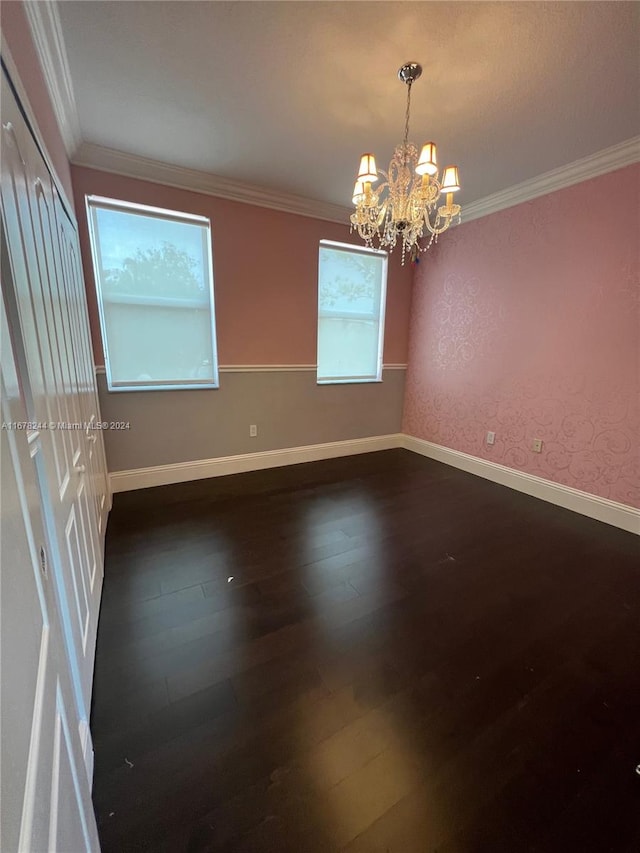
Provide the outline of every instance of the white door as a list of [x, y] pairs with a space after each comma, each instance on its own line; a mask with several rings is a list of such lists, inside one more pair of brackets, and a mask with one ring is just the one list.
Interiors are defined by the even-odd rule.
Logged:
[[23, 383], [32, 419], [39, 424], [39, 440], [34, 446], [50, 516], [51, 562], [80, 717], [85, 721], [87, 757], [90, 761], [88, 725], [94, 656], [102, 578], [102, 557], [91, 471], [93, 442], [85, 429], [78, 373], [83, 367], [75, 361], [80, 348], [77, 311], [70, 307], [69, 295], [74, 283], [64, 276], [73, 265], [64, 262], [56, 208], [56, 192], [42, 156], [24, 120], [4, 75], [2, 82], [2, 208], [13, 278], [12, 298], [15, 315], [10, 318], [19, 328], [25, 355]]
[[79, 398], [86, 441], [87, 465], [92, 500], [94, 505], [97, 523], [99, 546], [102, 551], [106, 523], [110, 502], [103, 434], [100, 417], [88, 322], [88, 314], [76, 226], [67, 215], [56, 190], [54, 204], [62, 259], [69, 317], [71, 324], [72, 340]]
[[[36, 466], [42, 435], [35, 430], [11, 429], [12, 423], [28, 421], [25, 391], [19, 380], [3, 300], [0, 296], [1, 396], [1, 415], [4, 426], [0, 431], [1, 508], [0, 585], [1, 654], [2, 684], [0, 719], [2, 724], [0, 849], [5, 853], [76, 853], [100, 850], [84, 760], [81, 731], [52, 584], [50, 560], [51, 546], [45, 531]], [[7, 288], [8, 261], [2, 232], [2, 289]]]

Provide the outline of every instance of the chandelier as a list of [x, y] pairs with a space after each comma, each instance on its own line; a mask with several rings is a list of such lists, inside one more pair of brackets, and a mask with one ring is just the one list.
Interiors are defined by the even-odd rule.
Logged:
[[[439, 179], [435, 143], [429, 142], [423, 145], [419, 155], [416, 146], [408, 141], [411, 92], [412, 85], [422, 74], [422, 67], [414, 62], [403, 65], [398, 72], [399, 79], [407, 85], [407, 99], [404, 138], [402, 143], [396, 147], [387, 171], [377, 170], [374, 155], [367, 153], [362, 156], [352, 199], [356, 211], [350, 216], [351, 230], [355, 228], [368, 247], [373, 247], [375, 237], [379, 247], [391, 251], [400, 240], [402, 248], [402, 265], [407, 254], [416, 262], [420, 253], [427, 250], [442, 232], [447, 230], [455, 218], [460, 221], [461, 206], [453, 202], [453, 194], [460, 189], [458, 166], [447, 166]], [[430, 235], [427, 246], [421, 247], [419, 241], [426, 234]], [[379, 180], [380, 175], [386, 180], [374, 189], [372, 185]], [[446, 204], [437, 207], [443, 193], [446, 197]]]

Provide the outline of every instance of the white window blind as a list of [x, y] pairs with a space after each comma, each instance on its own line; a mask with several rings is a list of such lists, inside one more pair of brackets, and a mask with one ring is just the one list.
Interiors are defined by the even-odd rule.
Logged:
[[387, 254], [381, 251], [323, 240], [320, 244], [319, 255], [317, 379], [319, 383], [358, 382], [377, 381], [381, 380], [387, 269]]
[[211, 235], [210, 222], [207, 218], [88, 195], [87, 208], [109, 390], [136, 390], [218, 387], [216, 348]]

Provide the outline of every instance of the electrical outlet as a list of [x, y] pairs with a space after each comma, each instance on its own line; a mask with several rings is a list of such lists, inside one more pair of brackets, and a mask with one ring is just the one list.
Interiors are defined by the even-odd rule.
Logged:
[[542, 451], [543, 441], [542, 439], [533, 439], [532, 448], [533, 452], [539, 453]]
[[494, 445], [495, 443], [495, 437], [496, 435], [494, 431], [488, 431], [486, 435], [486, 441], [487, 445]]
[[257, 437], [257, 425], [250, 425], [250, 431], [249, 433], [250, 437]]

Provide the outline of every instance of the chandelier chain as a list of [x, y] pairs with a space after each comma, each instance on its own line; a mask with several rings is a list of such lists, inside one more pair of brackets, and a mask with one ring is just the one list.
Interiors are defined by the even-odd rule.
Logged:
[[407, 102], [405, 116], [405, 127], [403, 144], [406, 148], [408, 142], [409, 130], [410, 109], [411, 91], [412, 84], [410, 81], [407, 85], [408, 89], [407, 94]]

